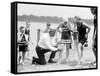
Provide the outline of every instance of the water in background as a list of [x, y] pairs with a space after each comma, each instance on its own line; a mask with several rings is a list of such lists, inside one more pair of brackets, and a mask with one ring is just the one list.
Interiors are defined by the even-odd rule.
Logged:
[[[30, 57], [35, 56], [37, 57], [37, 55], [35, 51], [35, 48], [37, 44], [37, 29], [40, 29], [44, 31], [46, 27], [46, 23], [41, 23], [31, 22], [30, 31], [31, 41], [34, 43], [31, 45], [29, 45], [29, 50], [30, 48], [29, 55]], [[88, 36], [88, 44], [91, 49], [92, 42], [93, 30], [94, 29], [93, 25], [88, 26], [92, 29], [91, 30]], [[24, 22], [19, 22], [18, 20], [18, 30], [20, 26], [25, 26], [27, 24]], [[56, 27], [60, 24], [51, 24], [51, 27], [58, 28]], [[57, 35], [58, 40], [60, 40], [61, 36], [58, 32]], [[42, 33], [41, 34], [42, 36]]]

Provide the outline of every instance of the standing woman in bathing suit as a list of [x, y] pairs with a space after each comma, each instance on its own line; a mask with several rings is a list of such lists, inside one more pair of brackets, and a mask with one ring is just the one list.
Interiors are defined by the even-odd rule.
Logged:
[[[62, 48], [61, 47], [61, 51], [59, 55], [60, 55], [59, 58], [58, 64], [59, 63], [63, 62], [62, 61], [62, 57], [64, 50], [65, 49], [63, 49], [66, 44], [66, 62], [67, 60], [69, 55], [69, 51], [71, 43], [72, 43], [71, 35], [72, 29], [71, 31], [70, 25], [66, 20], [64, 23], [59, 25], [57, 29], [59, 33], [61, 33], [61, 41], [58, 43], [60, 43]], [[61, 31], [60, 30], [61, 27]]]
[[86, 48], [87, 44], [88, 34], [90, 31], [90, 27], [88, 27], [88, 24], [84, 23], [80, 17], [76, 16], [75, 15], [74, 20], [77, 26], [78, 36], [78, 48], [77, 46], [78, 50], [78, 58], [79, 56], [78, 64], [81, 64], [81, 60], [83, 56], [84, 45]]

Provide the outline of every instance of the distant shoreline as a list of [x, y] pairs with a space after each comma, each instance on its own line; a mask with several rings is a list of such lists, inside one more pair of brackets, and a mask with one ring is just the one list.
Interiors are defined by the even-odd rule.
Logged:
[[[18, 16], [18, 21], [25, 22], [26, 21], [38, 23], [55, 23], [56, 24], [61, 23], [65, 20], [61, 17], [53, 16], [42, 16], [28, 15], [20, 15], [22, 16]], [[82, 21], [83, 21], [89, 25], [93, 25], [93, 19], [82, 19]], [[73, 23], [74, 19], [71, 17], [69, 17], [68, 20], [69, 22]]]

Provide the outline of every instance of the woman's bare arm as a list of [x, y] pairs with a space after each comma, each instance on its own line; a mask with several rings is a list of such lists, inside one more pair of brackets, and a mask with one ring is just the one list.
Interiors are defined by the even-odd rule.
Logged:
[[60, 30], [60, 29], [62, 25], [61, 24], [57, 27], [57, 31], [60, 33], [62, 33]]

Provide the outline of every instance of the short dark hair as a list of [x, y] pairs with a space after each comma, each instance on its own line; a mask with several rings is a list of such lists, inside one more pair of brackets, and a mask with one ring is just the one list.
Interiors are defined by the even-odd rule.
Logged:
[[74, 19], [78, 20], [82, 20], [81, 19], [79, 16], [75, 16]]
[[22, 26], [18, 29], [21, 30], [25, 28]]
[[47, 23], [47, 26], [50, 26], [50, 23]]
[[64, 20], [64, 24], [67, 24], [69, 22], [65, 21]]

